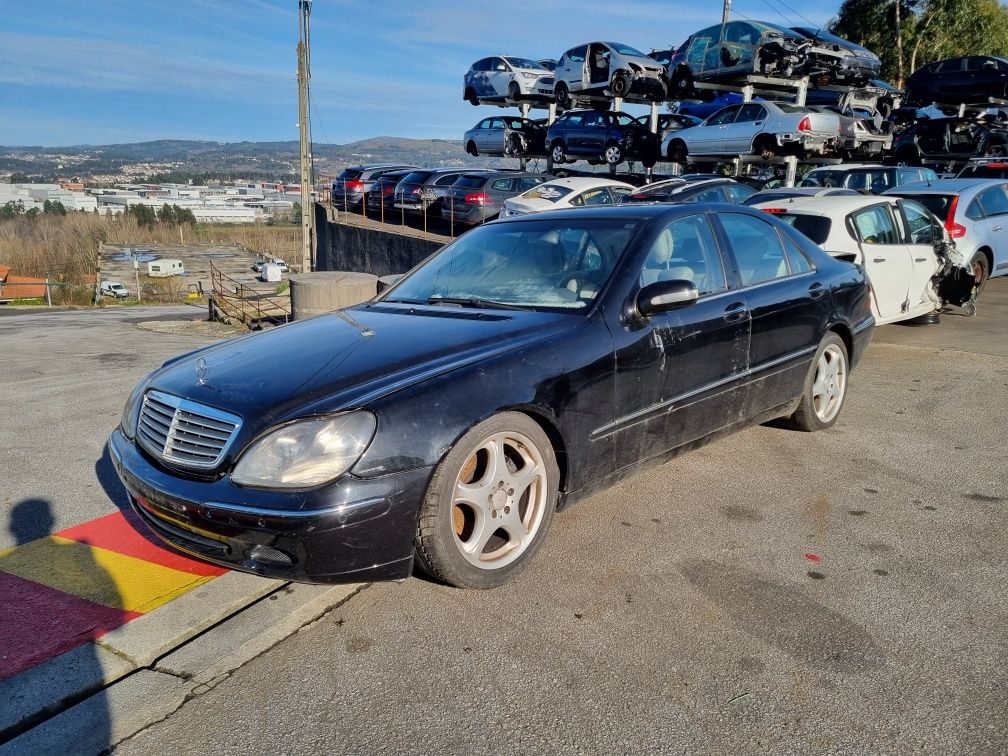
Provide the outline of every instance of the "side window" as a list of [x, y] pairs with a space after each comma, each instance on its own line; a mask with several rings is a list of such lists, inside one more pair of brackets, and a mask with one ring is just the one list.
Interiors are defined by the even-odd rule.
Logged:
[[686, 63], [701, 66], [704, 60], [708, 46], [711, 42], [712, 37], [707, 34], [707, 29], [706, 31], [696, 36], [691, 40], [690, 45], [686, 53]]
[[814, 267], [809, 259], [793, 240], [783, 233], [781, 235], [785, 252], [790, 268], [792, 274], [798, 274], [812, 271]]
[[763, 120], [767, 117], [767, 112], [763, 106], [756, 104], [750, 103], [742, 106], [735, 120], [736, 123], [747, 122], [754, 122]]
[[499, 57], [491, 58], [490, 60], [491, 63], [490, 68], [491, 71], [504, 71], [508, 70], [508, 66], [503, 59]]
[[480, 122], [478, 128], [483, 129], [490, 129], [492, 124], [493, 118], [487, 118]]
[[565, 56], [570, 63], [583, 63], [584, 61], [587, 50], [587, 46], [580, 46], [582, 47], [575, 48], [567, 52]]
[[612, 204], [612, 198], [605, 186], [600, 188], [587, 190], [580, 195], [583, 204], [587, 206]]
[[632, 187], [614, 186], [610, 186], [609, 189], [617, 203], [626, 195], [634, 192], [635, 191]]
[[577, 127], [581, 126], [584, 116], [580, 114], [570, 114], [563, 125], [566, 127]]
[[461, 174], [447, 174], [433, 181], [435, 186], [450, 186], [459, 178]]
[[716, 113], [707, 121], [706, 125], [712, 126], [715, 125], [723, 125], [732, 123], [735, 118], [735, 114], [739, 111], [739, 106], [729, 106]]
[[778, 230], [768, 222], [761, 219], [739, 213], [722, 213], [718, 216], [734, 252], [743, 286], [749, 286], [776, 279], [786, 277], [790, 271]]
[[502, 118], [492, 118], [488, 128], [498, 130], [505, 128], [504, 122]]
[[978, 220], [983, 219], [984, 215], [979, 203], [978, 199], [974, 199], [969, 205], [964, 215], [971, 220]]
[[1003, 187], [997, 186], [982, 192], [977, 199], [984, 214], [986, 217], [1008, 214], [1008, 198]]
[[520, 179], [519, 191], [524, 192], [542, 183], [546, 179], [543, 177], [529, 177]]
[[908, 233], [907, 243], [914, 244], [932, 244], [934, 239], [932, 215], [924, 208], [912, 202], [905, 201], [900, 204], [905, 216]]
[[714, 186], [698, 192], [692, 197], [692, 202], [723, 202], [724, 198], [720, 186]]
[[498, 179], [492, 183], [491, 188], [498, 191], [513, 191], [513, 179]]
[[899, 239], [893, 219], [887, 206], [879, 205], [862, 211], [853, 215], [853, 222], [862, 242], [869, 244], [897, 244]]
[[728, 196], [728, 201], [734, 203], [740, 203], [756, 193], [756, 190], [749, 186], [744, 184], [728, 184], [723, 187]]
[[722, 262], [710, 223], [706, 215], [700, 214], [678, 219], [669, 224], [656, 238], [642, 268], [640, 279], [641, 287], [663, 280], [689, 280], [693, 282], [701, 296], [725, 291], [727, 286]]

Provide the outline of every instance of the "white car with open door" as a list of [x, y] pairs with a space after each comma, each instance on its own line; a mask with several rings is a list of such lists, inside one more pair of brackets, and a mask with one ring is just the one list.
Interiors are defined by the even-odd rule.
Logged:
[[590, 42], [568, 50], [558, 60], [554, 74], [554, 91], [557, 104], [564, 109], [575, 107], [580, 101], [603, 100], [616, 97], [659, 102], [666, 98], [665, 70], [662, 64], [636, 49], [624, 44], [613, 42]]
[[932, 315], [947, 304], [962, 307], [970, 314], [975, 313], [973, 276], [968, 263], [947, 236], [939, 221], [919, 202], [894, 197], [858, 195], [854, 196], [799, 197], [761, 203], [754, 206], [793, 226], [830, 254], [863, 266], [872, 287], [872, 310], [878, 325]]

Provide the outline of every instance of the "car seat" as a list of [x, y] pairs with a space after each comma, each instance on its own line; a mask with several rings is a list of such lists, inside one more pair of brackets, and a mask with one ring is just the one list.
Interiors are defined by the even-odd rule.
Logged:
[[653, 244], [641, 273], [641, 283], [643, 287], [659, 281], [678, 280], [694, 281], [694, 272], [692, 268], [683, 264], [682, 258], [672, 258], [675, 247], [675, 243], [670, 230], [664, 229]]

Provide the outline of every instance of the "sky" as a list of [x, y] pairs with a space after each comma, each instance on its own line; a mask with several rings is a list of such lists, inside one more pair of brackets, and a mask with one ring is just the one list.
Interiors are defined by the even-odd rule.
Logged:
[[[40, 5], [23, 0], [5, 4], [0, 32], [0, 144], [55, 146], [133, 142], [161, 139], [203, 139], [229, 142], [298, 139], [296, 70], [297, 0], [48, 0]], [[474, 60], [493, 54], [557, 58], [570, 47], [593, 40], [617, 41], [645, 50], [678, 46], [690, 33], [721, 21], [720, 1], [655, 0], [314, 0], [312, 12], [312, 130], [315, 143], [345, 143], [373, 136], [458, 139], [465, 130], [498, 108], [475, 108], [462, 100], [462, 77]], [[732, 0], [732, 17], [801, 25], [822, 25], [836, 13], [840, 0]]]

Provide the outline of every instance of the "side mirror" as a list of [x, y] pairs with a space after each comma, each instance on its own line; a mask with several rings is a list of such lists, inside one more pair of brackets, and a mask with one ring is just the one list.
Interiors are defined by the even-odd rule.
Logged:
[[499, 71], [507, 71], [507, 68], [505, 64], [501, 63], [500, 63], [496, 65], [496, 70]]
[[700, 295], [692, 280], [669, 280], [656, 282], [646, 286], [637, 294], [636, 308], [639, 313], [645, 317], [655, 314], [685, 307], [694, 304]]

